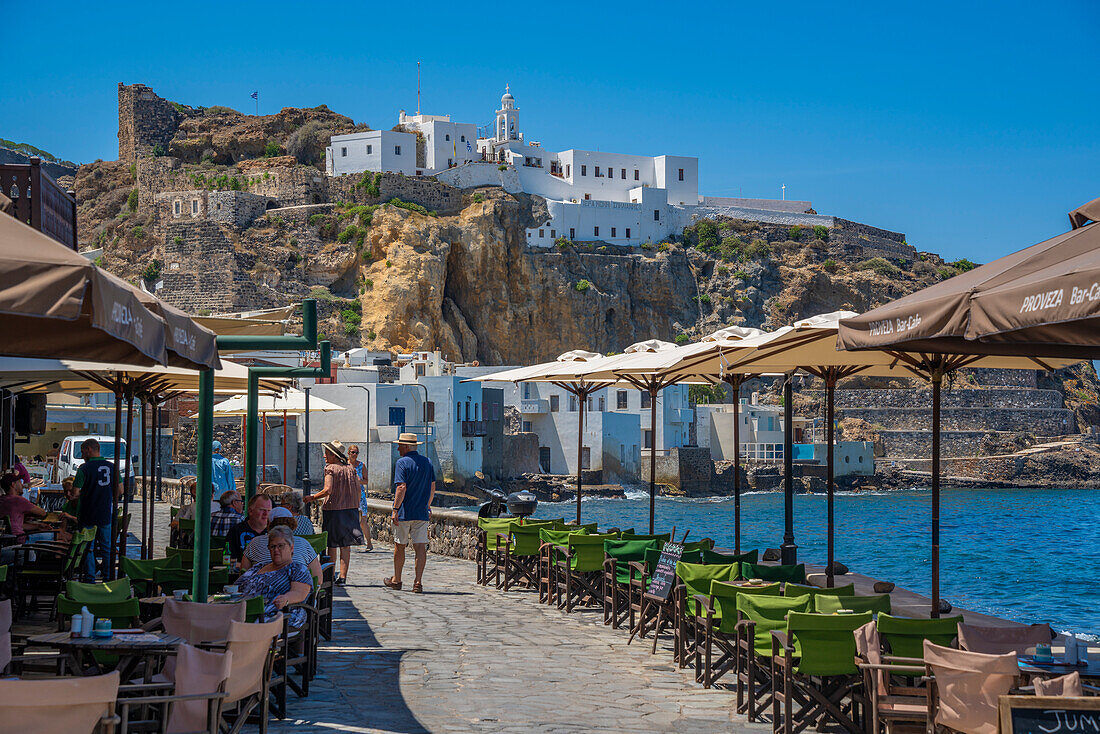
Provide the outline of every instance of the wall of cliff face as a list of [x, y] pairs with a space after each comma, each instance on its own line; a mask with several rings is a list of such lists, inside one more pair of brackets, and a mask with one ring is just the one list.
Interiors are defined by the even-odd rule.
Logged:
[[541, 250], [526, 247], [525, 229], [545, 220], [545, 203], [536, 197], [513, 196], [498, 190], [484, 190], [455, 217], [429, 217], [390, 206], [375, 211], [367, 239], [363, 277], [373, 285], [363, 295], [362, 327], [371, 348], [440, 348], [448, 358], [494, 364], [516, 364], [548, 359], [572, 348], [617, 352], [632, 342], [656, 336], [668, 340], [697, 320], [696, 290], [688, 259], [682, 251], [642, 256], [559, 249]]

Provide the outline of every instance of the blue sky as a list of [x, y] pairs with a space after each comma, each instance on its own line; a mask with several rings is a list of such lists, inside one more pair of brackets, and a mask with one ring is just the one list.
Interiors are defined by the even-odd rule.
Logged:
[[578, 148], [653, 155], [664, 153], [699, 156], [702, 194], [778, 198], [785, 183], [788, 198], [811, 200], [818, 211], [904, 232], [917, 248], [984, 262], [1067, 229], [1066, 211], [1100, 195], [1100, 98], [1093, 87], [1100, 62], [1100, 2], [1051, 0], [1047, 2], [883, 3], [583, 3], [476, 5], [417, 3], [189, 3], [185, 6], [78, 3], [19, 3], [5, 9], [7, 74], [0, 76], [0, 137], [25, 141], [77, 162], [117, 158], [117, 81], [147, 83], [162, 96], [193, 105], [228, 105], [249, 113], [253, 89], [260, 92], [261, 113], [321, 103], [374, 127], [392, 127], [398, 110], [416, 108], [416, 60], [423, 62], [423, 111], [481, 124], [489, 122], [507, 82], [516, 97], [523, 132], [553, 149]]

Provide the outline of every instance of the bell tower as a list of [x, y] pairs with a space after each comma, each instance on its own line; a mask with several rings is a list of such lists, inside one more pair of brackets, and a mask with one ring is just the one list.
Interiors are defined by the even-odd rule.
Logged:
[[496, 111], [495, 140], [499, 142], [505, 142], [511, 140], [523, 140], [518, 130], [518, 110], [515, 106], [515, 99], [510, 93], [510, 88], [506, 84], [506, 91], [501, 100], [501, 108]]

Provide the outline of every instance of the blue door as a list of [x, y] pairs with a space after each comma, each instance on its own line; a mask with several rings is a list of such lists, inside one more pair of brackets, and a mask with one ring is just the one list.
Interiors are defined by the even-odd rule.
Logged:
[[400, 426], [400, 433], [405, 431], [405, 407], [389, 407], [389, 425], [394, 426]]

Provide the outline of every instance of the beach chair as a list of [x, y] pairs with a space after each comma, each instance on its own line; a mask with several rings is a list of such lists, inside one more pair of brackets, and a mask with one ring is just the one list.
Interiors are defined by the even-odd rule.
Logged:
[[695, 623], [701, 636], [701, 643], [696, 646], [696, 678], [707, 688], [713, 687], [717, 680], [737, 667], [737, 619], [736, 600], [738, 594], [751, 594], [769, 596], [780, 596], [780, 584], [776, 583], [764, 586], [750, 587], [739, 586], [733, 583], [715, 580], [710, 583], [709, 594], [696, 595], [697, 611]]
[[771, 662], [772, 654], [772, 643], [771, 632], [784, 629], [787, 615], [792, 612], [808, 612], [812, 603], [810, 596], [791, 597], [745, 594], [737, 594], [735, 603], [738, 616], [737, 626], [737, 711], [746, 713], [750, 721], [756, 721], [759, 712], [771, 706], [774, 698], [774, 682]]
[[478, 525], [479, 529], [475, 554], [476, 568], [476, 580], [478, 584], [485, 585], [499, 580], [502, 554], [498, 553], [502, 535], [506, 544], [510, 535], [512, 524], [517, 521], [513, 518], [478, 518]]
[[741, 569], [742, 577], [748, 579], [760, 579], [764, 581], [790, 583], [805, 585], [807, 581], [804, 564], [771, 566], [762, 564], [748, 563], [743, 563]]
[[535, 589], [538, 585], [538, 565], [541, 544], [540, 529], [552, 527], [547, 523], [529, 523], [516, 523], [511, 526], [510, 542], [504, 545], [501, 571], [498, 575], [498, 587], [507, 592], [516, 583]]
[[134, 626], [140, 618], [139, 601], [133, 597], [129, 578], [123, 577], [110, 582], [86, 583], [72, 581], [66, 582], [66, 592], [57, 596], [56, 603], [58, 632], [66, 629], [72, 615], [80, 613], [84, 606], [97, 618], [106, 618], [111, 620], [113, 627], [126, 628]]
[[784, 630], [772, 630], [772, 675], [775, 693], [772, 701], [773, 733], [797, 734], [813, 724], [820, 732], [830, 720], [851, 734], [861, 734], [858, 712], [862, 676], [856, 662], [856, 647], [854, 632], [872, 619], [871, 613], [830, 615], [790, 611], [787, 616]]
[[973, 625], [960, 622], [958, 626], [958, 647], [968, 651], [989, 654], [1001, 654], [1012, 652], [1023, 655], [1028, 649], [1040, 644], [1050, 644], [1056, 635], [1046, 623], [1014, 627], [989, 627]]
[[855, 595], [854, 584], [829, 588], [810, 585], [805, 585], [794, 583], [786, 583], [784, 586], [784, 596], [799, 596], [808, 594], [812, 597], [821, 596], [846, 597]]
[[571, 614], [576, 605], [593, 605], [602, 603], [602, 581], [604, 554], [604, 541], [617, 539], [614, 534], [602, 534], [598, 535], [574, 533], [569, 535], [564, 545], [555, 546], [555, 573], [558, 595], [558, 607]]
[[936, 726], [969, 734], [997, 734], [999, 729], [999, 697], [1009, 694], [1018, 683], [1019, 670], [1016, 652], [999, 655], [989, 655], [946, 647], [925, 639], [922, 644], [922, 654], [930, 680], [927, 730], [935, 731]]
[[739, 563], [721, 564], [697, 564], [680, 561], [676, 567], [677, 582], [674, 591], [675, 614], [677, 622], [674, 628], [674, 660], [680, 668], [686, 667], [690, 661], [695, 663], [697, 680], [701, 680], [700, 649], [699, 644], [703, 638], [703, 628], [697, 624], [702, 607], [696, 596], [709, 594], [712, 581], [731, 582], [738, 577]]
[[[646, 550], [644, 564], [630, 562], [631, 574], [630, 588], [631, 602], [630, 614], [633, 620], [631, 627], [631, 640], [636, 636], [644, 638], [651, 630], [654, 634], [652, 652], [655, 652], [660, 633], [665, 629], [675, 629], [679, 623], [676, 610], [675, 589], [662, 601], [646, 595], [650, 578], [653, 574], [663, 549], [663, 543]], [[708, 546], [706, 540], [693, 544], [686, 544], [680, 560], [685, 563], [700, 563], [702, 550]]]
[[[893, 734], [899, 731], [912, 731], [916, 734], [924, 729], [928, 714], [928, 690], [917, 677], [923, 672], [918, 659], [890, 657], [883, 654], [880, 635], [876, 624], [869, 621], [854, 632], [858, 662], [863, 678], [863, 695], [866, 702], [864, 716], [868, 734]], [[819, 597], [817, 601], [830, 601], [832, 597]]]
[[114, 713], [120, 680], [118, 671], [103, 675], [46, 679], [0, 679], [0, 734], [67, 734], [96, 731], [102, 734], [110, 734], [115, 731], [118, 720]]
[[891, 599], [889, 594], [861, 596], [857, 595], [845, 596], [838, 596], [823, 594], [814, 595], [815, 612], [822, 614], [838, 614], [842, 609], [857, 613], [870, 612], [876, 615], [882, 613], [889, 614], [891, 610]]
[[556, 566], [559, 554], [556, 549], [567, 544], [569, 536], [576, 534], [586, 534], [583, 530], [548, 528], [544, 527], [539, 529], [540, 541], [540, 547], [538, 563], [538, 571], [539, 601], [549, 604], [558, 601], [558, 589], [556, 581]]
[[121, 731], [159, 731], [163, 721], [168, 733], [217, 734], [221, 719], [222, 703], [225, 697], [225, 685], [231, 669], [231, 653], [208, 652], [185, 644], [180, 646], [172, 657], [175, 661], [174, 671], [170, 681], [124, 685], [120, 686], [116, 709], [119, 717]]
[[[194, 563], [194, 550], [186, 548], [177, 548], [169, 546], [165, 548], [167, 558], [176, 557], [180, 559], [181, 567], [185, 569], [193, 569]], [[209, 567], [213, 569], [218, 567], [225, 566], [224, 547], [224, 540], [221, 549], [211, 547], [209, 557]]]
[[923, 656], [923, 641], [928, 640], [937, 645], [950, 646], [958, 637], [958, 626], [962, 619], [962, 615], [935, 619], [914, 619], [894, 616], [889, 614], [880, 614], [876, 620], [884, 651], [892, 656], [919, 659]]
[[604, 541], [603, 588], [603, 600], [604, 624], [616, 629], [628, 620], [631, 628], [634, 623], [634, 609], [632, 603], [631, 589], [632, 572], [631, 564], [644, 562], [646, 550], [658, 548], [664, 541], [659, 538], [640, 537], [632, 536], [616, 540], [612, 539]]
[[66, 582], [79, 576], [85, 555], [89, 552], [96, 533], [95, 526], [76, 531], [69, 545], [57, 544], [29, 544], [15, 548], [14, 579], [17, 618], [35, 610], [39, 597], [48, 597], [52, 600], [61, 592]]
[[129, 579], [134, 589], [134, 594], [140, 598], [153, 596], [154, 588], [154, 574], [157, 569], [182, 569], [182, 562], [180, 556], [144, 560], [134, 559], [125, 556], [119, 559], [121, 572]]
[[746, 563], [752, 563], [754, 564], [758, 562], [758, 550], [753, 550], [739, 554], [727, 554], [718, 552], [708, 548], [702, 550], [702, 563], [711, 564]]

